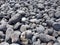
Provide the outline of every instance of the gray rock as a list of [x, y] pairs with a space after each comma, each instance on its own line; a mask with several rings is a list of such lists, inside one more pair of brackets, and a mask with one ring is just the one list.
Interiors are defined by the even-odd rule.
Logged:
[[60, 44], [60, 37], [58, 37], [57, 40]]
[[0, 45], [8, 45], [10, 44], [6, 42], [2, 42], [1, 44], [0, 42]]
[[55, 13], [55, 17], [58, 18], [60, 17], [60, 11], [58, 11]]
[[40, 4], [37, 4], [38, 8], [44, 8], [44, 5], [42, 3], [38, 3]]
[[33, 23], [37, 21], [37, 19], [30, 19], [30, 22], [34, 22]]
[[20, 34], [22, 34], [18, 31], [14, 31], [11, 35], [12, 42], [14, 42], [18, 41], [19, 37]]
[[39, 39], [35, 42], [33, 42], [33, 45], [40, 45], [40, 40]]
[[48, 34], [51, 35], [53, 34], [54, 30], [52, 29], [46, 29], [48, 30]]
[[13, 24], [19, 21], [21, 17], [22, 16], [18, 13], [16, 14], [15, 15], [11, 17], [11, 20], [10, 18], [8, 23], [10, 24], [14, 23]]
[[54, 43], [50, 42], [46, 45], [54, 45], [52, 44]]
[[42, 43], [41, 45], [48, 45], [46, 43]]
[[28, 27], [29, 29], [29, 25], [21, 25], [20, 30], [22, 32], [27, 30]]
[[11, 44], [9, 45], [19, 45], [21, 44], [13, 43]]
[[39, 25], [39, 27], [36, 27], [37, 32], [39, 33], [43, 33], [45, 29], [42, 25]]
[[53, 24], [53, 28], [57, 31], [59, 31], [60, 29], [60, 22], [56, 22], [54, 23]]
[[53, 34], [51, 34], [55, 37], [59, 36], [58, 35], [58, 32], [54, 30]]
[[55, 37], [43, 34], [40, 34], [40, 40], [44, 42], [48, 42], [52, 40], [53, 41], [57, 40], [55, 38]]
[[60, 45], [60, 43], [55, 43], [52, 45]]
[[14, 29], [18, 29], [20, 27], [21, 23], [19, 22], [18, 22], [14, 25]]

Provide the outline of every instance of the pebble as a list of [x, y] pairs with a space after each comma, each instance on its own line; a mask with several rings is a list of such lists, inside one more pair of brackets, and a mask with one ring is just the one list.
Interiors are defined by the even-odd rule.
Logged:
[[27, 19], [28, 18], [22, 17], [22, 22], [25, 22]]
[[33, 42], [33, 45], [40, 45], [40, 40], [39, 39], [35, 42]]
[[18, 31], [14, 31], [11, 35], [12, 42], [16, 42], [19, 38], [19, 35], [22, 34]]
[[54, 22], [53, 24], [53, 28], [57, 31], [59, 31], [60, 29], [60, 22]]
[[57, 40], [60, 44], [60, 37], [58, 37]]
[[28, 27], [29, 29], [29, 25], [21, 25], [20, 30], [22, 32], [27, 30]]
[[5, 40], [7, 41], [11, 36], [13, 32], [14, 32], [12, 28], [7, 28], [6, 33], [6, 34]]
[[41, 41], [46, 42], [48, 42], [52, 40], [53, 41], [57, 40], [53, 37], [48, 35], [43, 34], [39, 34], [41, 35], [39, 36]]
[[38, 19], [30, 19], [30, 22], [35, 23], [37, 20]]
[[60, 45], [60, 43], [55, 43], [52, 45]]
[[52, 29], [46, 29], [48, 30], [48, 34], [51, 35], [53, 34], [54, 30]]
[[11, 20], [10, 18], [8, 23], [11, 24], [13, 23], [14, 24], [20, 20], [21, 15], [19, 14], [15, 14], [15, 15], [11, 17]]
[[8, 45], [10, 44], [6, 42], [2, 42], [1, 44], [0, 42], [0, 45]]
[[21, 23], [19, 22], [18, 22], [14, 25], [14, 29], [18, 29], [20, 27]]
[[41, 45], [48, 45], [46, 43], [42, 43]]
[[36, 5], [39, 7], [37, 8], [42, 8], [40, 9], [44, 8], [44, 5], [40, 3]]
[[9, 45], [19, 45], [21, 44], [13, 43], [11, 44]]
[[55, 13], [55, 17], [58, 18], [60, 17], [60, 11], [58, 11]]
[[42, 25], [39, 25], [39, 27], [36, 27], [37, 32], [39, 33], [43, 33], [45, 29]]
[[54, 43], [50, 42], [46, 45], [54, 45], [52, 44]]

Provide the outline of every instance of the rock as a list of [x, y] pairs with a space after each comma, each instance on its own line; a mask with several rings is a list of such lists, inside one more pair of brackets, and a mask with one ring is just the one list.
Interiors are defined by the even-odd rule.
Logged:
[[60, 37], [59, 38], [58, 36], [57, 41], [60, 42]]
[[10, 18], [8, 23], [10, 24], [14, 24], [20, 20], [21, 15], [19, 14], [15, 14], [15, 15], [11, 17], [11, 20]]
[[40, 3], [36, 5], [39, 7], [37, 8], [42, 8], [40, 9], [44, 8], [44, 5]]
[[59, 31], [60, 29], [60, 22], [56, 22], [54, 23], [53, 24], [53, 28], [57, 31]]
[[56, 31], [54, 31], [52, 35], [55, 37], [58, 37], [58, 32]]
[[25, 16], [25, 12], [23, 10], [19, 10], [18, 8], [17, 12], [20, 14], [24, 14]]
[[31, 27], [28, 25], [21, 25], [20, 30], [22, 32], [27, 30], [27, 28]]
[[39, 0], [39, 3], [44, 3], [46, 1], [44, 0]]
[[52, 20], [46, 20], [46, 22], [48, 26], [53, 26], [51, 25], [55, 22]]
[[52, 29], [46, 29], [48, 30], [48, 34], [51, 35], [53, 34], [54, 30]]
[[22, 34], [18, 31], [14, 31], [11, 35], [12, 42], [16, 42], [19, 38], [19, 35]]
[[50, 42], [46, 45], [54, 45], [52, 44], [54, 43]]
[[13, 32], [14, 32], [12, 28], [7, 28], [6, 33], [6, 34], [5, 40], [7, 41], [11, 36]]
[[24, 17], [23, 16], [21, 21], [24, 22], [28, 19]]
[[36, 40], [39, 39], [39, 34], [38, 33], [34, 33], [34, 36], [32, 38], [32, 42], [38, 41]]
[[35, 42], [33, 42], [33, 45], [40, 45], [40, 40], [39, 39]]
[[21, 23], [19, 22], [18, 22], [14, 25], [14, 29], [18, 29], [20, 27]]
[[1, 30], [0, 32], [0, 36], [4, 36], [5, 35]]
[[9, 45], [19, 45], [21, 44], [13, 43], [11, 44]]
[[2, 42], [1, 44], [0, 42], [0, 45], [8, 45], [10, 44], [6, 42]]
[[31, 22], [30, 27], [31, 28], [35, 28], [36, 26], [36, 24], [34, 23], [32, 24]]
[[30, 19], [30, 22], [34, 22], [33, 23], [37, 21], [37, 19]]
[[42, 25], [39, 25], [39, 27], [36, 27], [37, 32], [39, 33], [43, 33], [45, 29]]
[[6, 27], [8, 28], [12, 28], [13, 30], [13, 25], [11, 25], [7, 24]]
[[55, 38], [55, 37], [43, 34], [39, 34], [41, 35], [39, 36], [41, 41], [46, 42], [48, 42], [52, 40], [53, 41], [57, 40]]
[[60, 31], [56, 32], [59, 34], [57, 35], [60, 35]]
[[20, 38], [22, 42], [20, 42], [24, 45], [28, 45], [28, 39], [26, 39], [26, 34], [25, 36], [26, 32], [24, 32], [22, 33]]
[[52, 45], [60, 45], [60, 43], [55, 43]]
[[58, 11], [55, 13], [55, 17], [58, 18], [60, 17], [60, 11]]
[[18, 9], [20, 6], [18, 2], [17, 5], [16, 3], [14, 7]]
[[42, 43], [41, 45], [48, 45], [46, 43]]
[[30, 30], [25, 31], [26, 33], [26, 38], [31, 39], [33, 34], [32, 35], [32, 31]]

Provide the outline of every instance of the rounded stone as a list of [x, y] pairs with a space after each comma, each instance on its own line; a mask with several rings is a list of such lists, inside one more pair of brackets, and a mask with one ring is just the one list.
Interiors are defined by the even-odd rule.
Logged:
[[45, 29], [42, 25], [39, 25], [39, 27], [36, 27], [37, 32], [39, 33], [43, 33]]

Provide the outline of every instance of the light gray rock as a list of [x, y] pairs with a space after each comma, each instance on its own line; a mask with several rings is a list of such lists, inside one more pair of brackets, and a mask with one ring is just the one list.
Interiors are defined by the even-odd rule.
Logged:
[[58, 18], [60, 17], [60, 11], [58, 11], [55, 13], [55, 17]]
[[14, 29], [18, 29], [20, 27], [21, 23], [19, 22], [18, 22], [14, 25]]
[[6, 34], [5, 40], [8, 40], [11, 36], [13, 32], [14, 32], [12, 28], [7, 28], [6, 33]]
[[60, 44], [60, 37], [58, 37], [57, 40]]
[[10, 44], [6, 42], [2, 42], [1, 44], [0, 42], [0, 45], [8, 45]]
[[30, 26], [26, 24], [27, 25], [21, 25], [20, 30], [22, 32], [28, 30], [26, 29], [30, 27]]
[[11, 44], [9, 45], [19, 45], [21, 44], [13, 43]]
[[20, 34], [22, 34], [18, 31], [14, 31], [11, 35], [12, 42], [14, 42], [18, 41], [19, 37]]

